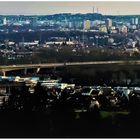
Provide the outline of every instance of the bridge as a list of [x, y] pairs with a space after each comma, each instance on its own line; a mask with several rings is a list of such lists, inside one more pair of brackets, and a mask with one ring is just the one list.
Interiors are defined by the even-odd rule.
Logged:
[[6, 72], [11, 71], [18, 70], [22, 70], [22, 69], [26, 71], [28, 70], [26, 69], [37, 69], [37, 72], [39, 72], [41, 68], [49, 68], [58, 67], [73, 66], [91, 65], [109, 65], [113, 64], [118, 65], [140, 65], [140, 60], [133, 60], [129, 61], [99, 61], [83, 62], [72, 62], [56, 63], [46, 63], [42, 64], [44, 63], [40, 64], [26, 64], [10, 65], [1, 65], [0, 68], [0, 73], [1, 71], [4, 77], [6, 74]]

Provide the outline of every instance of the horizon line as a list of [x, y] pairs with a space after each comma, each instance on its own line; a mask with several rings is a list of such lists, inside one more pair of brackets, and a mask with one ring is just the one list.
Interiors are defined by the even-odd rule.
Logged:
[[80, 13], [76, 12], [78, 13], [74, 13], [62, 12], [63, 13], [59, 12], [61, 13], [47, 14], [0, 14], [0, 16], [49, 16], [53, 15], [66, 14], [76, 15], [79, 14], [83, 15], [90, 14], [97, 14], [105, 16], [135, 16], [140, 16], [140, 14], [121, 14], [119, 13], [118, 15], [116, 14], [109, 14], [95, 13]]

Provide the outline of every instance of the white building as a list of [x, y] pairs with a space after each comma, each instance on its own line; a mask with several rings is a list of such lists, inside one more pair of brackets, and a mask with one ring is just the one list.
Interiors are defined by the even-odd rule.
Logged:
[[3, 20], [3, 25], [6, 25], [7, 23], [7, 21], [6, 16]]
[[138, 25], [139, 23], [139, 19], [136, 17], [131, 19], [133, 20], [131, 21], [132, 23], [132, 25]]
[[125, 33], [127, 33], [127, 29], [128, 30], [126, 26], [124, 25], [120, 27], [120, 32]]

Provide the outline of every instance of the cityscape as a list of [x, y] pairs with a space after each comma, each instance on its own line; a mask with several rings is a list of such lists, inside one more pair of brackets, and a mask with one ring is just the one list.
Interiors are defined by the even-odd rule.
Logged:
[[[37, 2], [17, 2], [0, 2], [0, 119], [2, 120], [0, 124], [0, 138], [140, 138], [139, 130], [140, 104], [140, 19], [139, 2], [108, 2], [104, 1], [100, 2], [95, 1], [91, 2]], [[119, 12], [117, 7], [109, 11], [108, 6], [120, 6]], [[8, 11], [9, 7], [14, 10]]]

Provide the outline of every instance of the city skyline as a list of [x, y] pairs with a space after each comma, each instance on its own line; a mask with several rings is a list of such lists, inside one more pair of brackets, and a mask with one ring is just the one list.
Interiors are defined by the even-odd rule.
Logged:
[[[105, 15], [140, 15], [140, 10], [139, 6], [140, 2], [136, 1], [135, 2], [129, 1], [128, 2], [124, 1], [114, 1], [116, 2], [110, 1], [98, 1], [100, 2], [94, 1], [87, 1], [89, 2], [81, 1], [71, 1], [66, 2], [58, 1], [40, 1], [42, 2], [36, 1], [8, 1], [0, 1], [0, 15], [48, 15], [62, 13], [71, 13], [75, 14], [76, 13], [83, 13], [81, 14], [97, 12], [102, 14]], [[93, 9], [94, 6], [94, 11]]]

